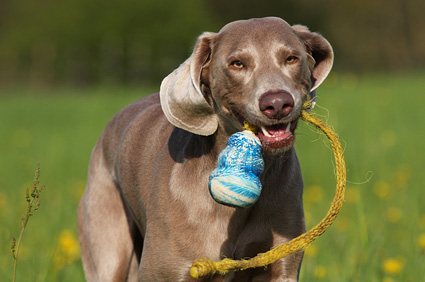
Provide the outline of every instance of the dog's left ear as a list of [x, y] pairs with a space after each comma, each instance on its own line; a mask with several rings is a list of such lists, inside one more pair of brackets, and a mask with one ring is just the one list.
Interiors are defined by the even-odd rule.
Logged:
[[308, 28], [304, 26], [300, 25], [295, 25], [291, 27], [296, 31], [296, 33], [303, 41], [306, 46], [307, 51], [312, 58], [310, 65], [312, 68], [312, 86], [311, 91], [315, 90], [325, 79], [329, 73], [332, 67], [334, 57], [332, 48], [329, 42], [323, 37], [319, 34], [314, 32], [310, 32]]
[[203, 33], [198, 39], [192, 54], [190, 58], [188, 59], [162, 81], [160, 89], [160, 98], [162, 110], [169, 121], [175, 126], [196, 134], [207, 136], [212, 134], [217, 130], [218, 124], [218, 118], [214, 111], [213, 107], [207, 102], [201, 90], [201, 74], [203, 66], [208, 62], [211, 54], [211, 43], [216, 34], [214, 33]]

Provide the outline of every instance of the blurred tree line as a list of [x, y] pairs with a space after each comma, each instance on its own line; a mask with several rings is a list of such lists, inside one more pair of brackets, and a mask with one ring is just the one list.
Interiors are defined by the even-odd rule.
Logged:
[[425, 64], [425, 16], [425, 0], [352, 0], [348, 1], [330, 0], [180, 0], [61, 0], [0, 0], [0, 86], [26, 85], [40, 87], [56, 85], [128, 84], [157, 83], [189, 56], [197, 36], [204, 31], [217, 31], [225, 24], [233, 20], [274, 15], [281, 17], [291, 24], [305, 24], [312, 30], [322, 33], [333, 45], [336, 56], [335, 65], [337, 69], [347, 71], [408, 70], [422, 68]]

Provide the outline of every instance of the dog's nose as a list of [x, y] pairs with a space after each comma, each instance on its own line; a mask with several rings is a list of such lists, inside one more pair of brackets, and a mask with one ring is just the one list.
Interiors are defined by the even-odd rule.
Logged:
[[260, 98], [259, 102], [259, 106], [262, 113], [268, 117], [274, 119], [279, 119], [288, 116], [291, 112], [294, 106], [294, 100], [292, 96], [286, 91], [277, 91], [273, 92], [267, 92], [263, 94]]

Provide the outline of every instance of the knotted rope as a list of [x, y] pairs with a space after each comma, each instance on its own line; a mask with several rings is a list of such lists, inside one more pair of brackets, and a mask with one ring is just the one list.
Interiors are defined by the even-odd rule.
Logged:
[[336, 164], [336, 175], [337, 179], [336, 192], [330, 208], [326, 216], [314, 227], [305, 233], [282, 245], [276, 247], [265, 253], [261, 253], [250, 259], [234, 260], [226, 258], [216, 262], [209, 258], [203, 258], [195, 261], [191, 268], [190, 273], [193, 278], [197, 278], [218, 273], [222, 275], [226, 274], [230, 270], [244, 270], [249, 268], [264, 267], [299, 250], [303, 250], [307, 247], [318, 237], [325, 232], [328, 227], [332, 224], [339, 212], [343, 204], [346, 181], [346, 171], [343, 151], [338, 137], [327, 124], [318, 118], [310, 114], [303, 110], [301, 114], [302, 119], [311, 123], [323, 131], [330, 141], [334, 155]]

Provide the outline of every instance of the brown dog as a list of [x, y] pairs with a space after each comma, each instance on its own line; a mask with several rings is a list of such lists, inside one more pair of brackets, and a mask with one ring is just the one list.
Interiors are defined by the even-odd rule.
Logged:
[[[238, 259], [250, 257], [283, 243], [305, 232], [302, 198], [303, 184], [299, 164], [293, 147], [294, 133], [303, 103], [328, 74], [334, 61], [331, 45], [319, 34], [310, 32], [305, 26], [290, 26], [280, 18], [264, 18], [230, 23], [218, 33], [204, 33], [199, 37], [192, 56], [163, 81], [160, 92], [134, 102], [120, 112], [111, 120], [92, 152], [87, 188], [78, 209], [78, 226], [85, 274], [88, 281], [192, 281], [189, 272], [192, 261], [206, 256], [216, 260], [226, 257]], [[247, 209], [227, 207], [216, 203], [209, 194], [208, 185], [209, 176], [217, 164], [218, 154], [223, 150], [230, 135], [241, 130], [245, 119], [259, 128], [258, 136], [262, 143], [265, 167], [262, 177], [262, 193], [257, 203]], [[267, 268], [259, 268], [208, 277], [204, 281], [297, 281], [303, 253], [299, 252], [278, 261]]]

